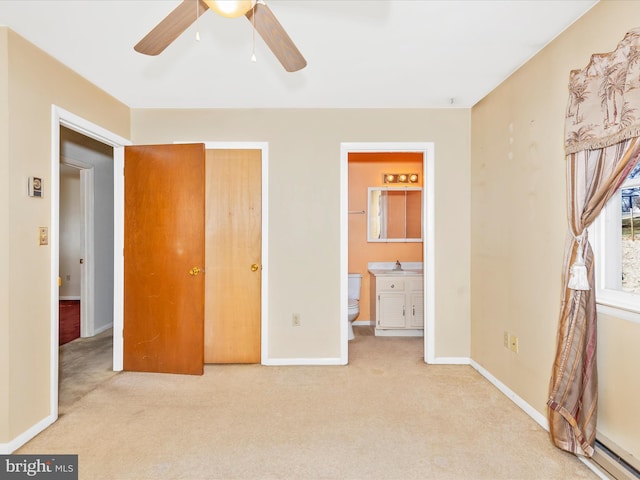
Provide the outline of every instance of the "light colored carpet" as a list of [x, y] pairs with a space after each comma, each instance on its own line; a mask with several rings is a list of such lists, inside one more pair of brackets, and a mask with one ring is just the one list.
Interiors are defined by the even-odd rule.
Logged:
[[109, 329], [93, 337], [75, 339], [59, 348], [59, 415], [63, 415], [70, 411], [75, 403], [106, 380], [114, 375], [112, 358], [113, 354], [112, 341], [112, 330]]
[[19, 450], [20, 454], [78, 453], [80, 479], [492, 479], [533, 479], [558, 480], [599, 478], [576, 458], [553, 447], [545, 431], [469, 366], [427, 366], [422, 360], [422, 338], [358, 336], [350, 344], [350, 365], [342, 366], [269, 367], [257, 365], [206, 366], [203, 377], [123, 372], [114, 376], [84, 396], [59, 421]]

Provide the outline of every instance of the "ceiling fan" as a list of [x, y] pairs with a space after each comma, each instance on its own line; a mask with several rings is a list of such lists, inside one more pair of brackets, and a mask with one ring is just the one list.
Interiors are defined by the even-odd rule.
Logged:
[[168, 46], [206, 11], [210, 9], [226, 17], [237, 17], [243, 14], [249, 20], [287, 72], [295, 72], [305, 67], [307, 62], [270, 9], [262, 0], [184, 0], [140, 41], [133, 47], [137, 52], [148, 55], [158, 55]]

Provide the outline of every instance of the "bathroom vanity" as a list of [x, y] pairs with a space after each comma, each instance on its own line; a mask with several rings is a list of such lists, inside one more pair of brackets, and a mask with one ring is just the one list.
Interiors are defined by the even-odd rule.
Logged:
[[[380, 336], [424, 336], [424, 295], [422, 266], [411, 268], [408, 263], [403, 265], [401, 270], [396, 270], [392, 267], [388, 268], [369, 268], [370, 278], [370, 301], [371, 315], [375, 322], [375, 335]], [[413, 261], [411, 265], [418, 263]]]

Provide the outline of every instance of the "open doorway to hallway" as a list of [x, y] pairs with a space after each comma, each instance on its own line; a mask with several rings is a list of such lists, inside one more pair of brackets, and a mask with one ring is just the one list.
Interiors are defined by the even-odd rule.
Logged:
[[59, 329], [58, 403], [60, 413], [65, 413], [72, 404], [113, 374], [113, 361], [114, 247], [114, 173], [113, 148], [66, 127], [60, 125], [59, 226], [59, 300], [60, 304]]

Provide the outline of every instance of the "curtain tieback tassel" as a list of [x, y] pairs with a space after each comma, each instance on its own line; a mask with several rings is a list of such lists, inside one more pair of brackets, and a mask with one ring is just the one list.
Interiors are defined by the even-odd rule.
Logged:
[[575, 290], [581, 290], [585, 291], [590, 290], [588, 279], [587, 268], [585, 264], [582, 252], [582, 237], [579, 242], [578, 251], [576, 259], [570, 270], [570, 276], [568, 284], [568, 288]]

